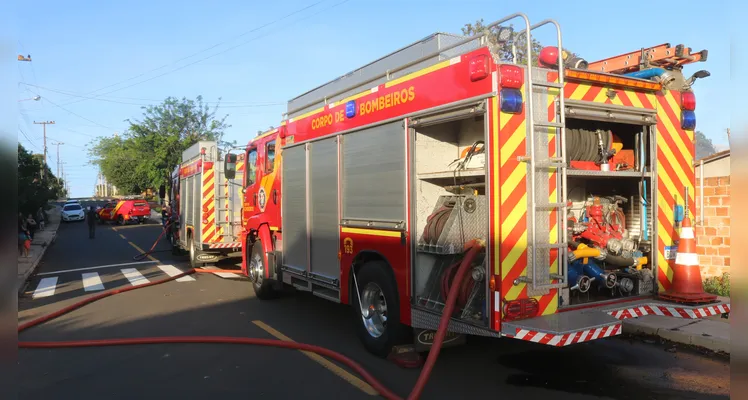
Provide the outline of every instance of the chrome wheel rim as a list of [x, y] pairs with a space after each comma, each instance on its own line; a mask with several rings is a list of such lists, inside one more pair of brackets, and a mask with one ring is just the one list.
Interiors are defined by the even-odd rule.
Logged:
[[384, 334], [387, 324], [388, 315], [387, 312], [387, 302], [382, 290], [375, 282], [369, 282], [365, 287], [361, 295], [361, 305], [362, 319], [365, 327], [370, 336], [377, 338]]
[[251, 281], [256, 284], [262, 284], [263, 276], [262, 272], [264, 271], [263, 264], [263, 260], [261, 254], [253, 254], [250, 264], [249, 269], [249, 276]]

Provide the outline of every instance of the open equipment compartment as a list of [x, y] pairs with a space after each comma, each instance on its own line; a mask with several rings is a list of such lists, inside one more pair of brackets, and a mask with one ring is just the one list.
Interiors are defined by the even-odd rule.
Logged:
[[[486, 193], [486, 155], [484, 149], [487, 129], [484, 103], [430, 116], [416, 117], [409, 122], [413, 165], [412, 178], [413, 202], [412, 223], [414, 235], [413, 307], [436, 314], [441, 314], [451, 282], [461, 262], [464, 244], [473, 239], [488, 240], [489, 208]], [[472, 324], [487, 327], [489, 320], [486, 300], [488, 293], [488, 256], [484, 250], [473, 260], [471, 273], [464, 276], [453, 317]]]
[[569, 261], [568, 266], [569, 288], [562, 290], [560, 307], [609, 301], [622, 298], [652, 295], [657, 290], [652, 239], [656, 237], [653, 208], [656, 203], [653, 199], [654, 131], [653, 125], [629, 123], [616, 123], [566, 117], [567, 149], [567, 231], [569, 247]]

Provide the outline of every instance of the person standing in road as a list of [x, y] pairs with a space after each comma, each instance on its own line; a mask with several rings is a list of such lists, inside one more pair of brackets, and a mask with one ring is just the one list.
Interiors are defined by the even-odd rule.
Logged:
[[96, 211], [95, 211], [93, 206], [89, 206], [89, 209], [86, 216], [87, 222], [89, 229], [89, 238], [91, 239], [95, 238], [96, 215]]

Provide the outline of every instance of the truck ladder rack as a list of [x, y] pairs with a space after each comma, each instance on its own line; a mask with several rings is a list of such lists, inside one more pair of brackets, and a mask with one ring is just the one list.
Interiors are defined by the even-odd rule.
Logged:
[[[526, 274], [515, 280], [513, 284], [528, 283], [528, 296], [544, 295], [549, 293], [550, 289], [567, 287], [567, 256], [568, 246], [565, 233], [567, 229], [565, 214], [567, 202], [566, 175], [566, 138], [564, 104], [564, 79], [565, 75], [562, 52], [559, 51], [558, 68], [558, 82], [546, 82], [540, 76], [536, 82], [533, 78], [531, 61], [527, 60], [526, 98], [527, 102], [527, 130], [528, 156], [520, 157], [520, 161], [528, 163], [528, 256], [528, 268]], [[560, 26], [556, 21], [548, 19], [531, 26], [528, 30], [519, 32], [528, 36], [527, 42], [531, 42], [532, 31], [547, 24], [554, 25], [556, 32], [558, 49], [563, 49]], [[555, 98], [556, 105], [555, 120], [538, 120], [537, 115], [547, 115], [542, 112], [535, 112], [547, 107], [547, 98], [552, 94]], [[550, 194], [546, 194], [548, 186], [548, 174], [555, 170], [557, 177], [556, 199], [549, 199]], [[560, 148], [560, 156], [551, 156], [548, 146], [548, 136], [556, 134], [556, 146]], [[549, 237], [550, 221], [554, 212], [559, 234], [555, 239]], [[551, 252], [556, 252], [557, 271], [551, 271]], [[539, 190], [543, 196], [538, 195]]]

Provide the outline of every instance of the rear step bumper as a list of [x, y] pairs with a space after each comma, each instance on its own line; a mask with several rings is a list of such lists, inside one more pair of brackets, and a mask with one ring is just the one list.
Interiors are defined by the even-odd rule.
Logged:
[[559, 313], [523, 320], [511, 321], [502, 323], [502, 334], [507, 337], [554, 346], [567, 346], [573, 344], [621, 334], [622, 322], [599, 309], [583, 309], [579, 310]]
[[730, 312], [730, 303], [728, 299], [721, 298], [718, 302], [693, 306], [678, 304], [652, 299], [646, 299], [612, 305], [561, 312], [550, 315], [523, 320], [502, 322], [502, 336], [554, 346], [564, 346], [613, 336], [621, 334], [623, 320], [648, 315], [656, 315], [690, 319], [697, 319]]

